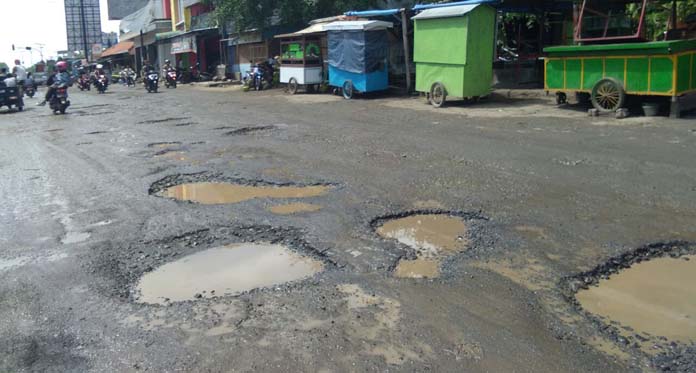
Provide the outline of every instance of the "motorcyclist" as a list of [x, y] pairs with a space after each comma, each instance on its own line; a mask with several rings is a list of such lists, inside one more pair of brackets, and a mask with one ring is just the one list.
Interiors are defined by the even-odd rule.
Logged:
[[17, 82], [17, 86], [20, 87], [20, 91], [22, 96], [23, 94], [23, 90], [25, 81], [27, 76], [27, 72], [26, 70], [19, 60], [18, 59], [14, 61], [15, 65], [13, 68], [12, 72], [16, 78]]
[[70, 74], [67, 72], [68, 68], [68, 63], [65, 61], [60, 61], [55, 64], [57, 71], [53, 77], [49, 80], [50, 84], [45, 96], [44, 100], [37, 105], [40, 106], [44, 106], [55, 94], [56, 88], [62, 85], [70, 85], [71, 81]]
[[143, 80], [143, 85], [147, 87], [147, 82], [146, 77], [149, 72], [156, 71], [155, 67], [151, 64], [149, 60], [144, 60], [143, 62], [143, 66], [141, 72], [141, 76]]
[[174, 71], [175, 69], [171, 64], [170, 60], [168, 59], [167, 59], [164, 61], [163, 72], [165, 74], [171, 71]]
[[[102, 64], [97, 64], [96, 67], [96, 69], [94, 73], [95, 77], [97, 80], [100, 79], [101, 76], [105, 76], [106, 77], [107, 75]], [[104, 82], [105, 87], [108, 86], [108, 79], [106, 79], [105, 84]]]

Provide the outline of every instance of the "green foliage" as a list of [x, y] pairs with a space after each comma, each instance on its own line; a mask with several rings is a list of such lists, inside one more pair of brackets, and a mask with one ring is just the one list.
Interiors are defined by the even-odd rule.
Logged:
[[[649, 3], [646, 12], [645, 24], [646, 32], [646, 38], [649, 40], [656, 40], [662, 37], [663, 32], [670, 29], [670, 24], [672, 9], [672, 1], [655, 1]], [[679, 22], [683, 22], [687, 16], [696, 13], [696, 0], [677, 1], [677, 18]], [[639, 4], [630, 4], [628, 7], [628, 12], [634, 19], [638, 19], [641, 9]]]
[[220, 24], [226, 24], [232, 21], [236, 31], [251, 29], [265, 29], [272, 25], [273, 19], [277, 20], [278, 26], [288, 26], [301, 27], [307, 24], [310, 20], [320, 18], [339, 15], [350, 10], [356, 10], [371, 9], [382, 4], [384, 0], [206, 0], [215, 7], [215, 15]]

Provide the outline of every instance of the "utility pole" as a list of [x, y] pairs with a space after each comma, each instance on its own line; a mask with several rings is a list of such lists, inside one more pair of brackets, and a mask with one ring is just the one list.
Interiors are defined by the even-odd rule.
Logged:
[[82, 34], [84, 53], [84, 57], [88, 62], [89, 60], [89, 48], [87, 35], [87, 31], [85, 15], [85, 11], [84, 0], [80, 0], [80, 14], [82, 29]]

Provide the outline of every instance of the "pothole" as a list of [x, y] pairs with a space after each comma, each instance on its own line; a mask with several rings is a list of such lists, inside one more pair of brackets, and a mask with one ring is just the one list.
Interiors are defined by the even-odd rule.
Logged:
[[148, 147], [153, 148], [157, 148], [162, 149], [170, 147], [180, 146], [182, 142], [178, 142], [174, 141], [175, 142], [161, 142], [151, 143], [147, 145]]
[[621, 345], [635, 347], [650, 354], [662, 353], [679, 359], [677, 346], [695, 345], [696, 341], [696, 271], [696, 245], [684, 242], [672, 242], [649, 245], [611, 259], [592, 270], [564, 280], [563, 284], [566, 298], [580, 309], [606, 333]]
[[255, 289], [268, 287], [296, 281], [308, 278], [323, 270], [323, 262], [300, 255], [281, 245], [261, 244], [234, 244], [206, 250], [174, 261], [144, 275], [137, 286], [138, 297], [136, 301], [141, 303], [160, 304], [218, 296], [235, 295]]
[[696, 254], [680, 258], [658, 258], [636, 264], [606, 279], [600, 280], [598, 284], [579, 291], [576, 297], [582, 307], [589, 312], [603, 317], [633, 329], [636, 333], [664, 337], [670, 340], [687, 343], [696, 341]]
[[268, 125], [266, 126], [245, 127], [224, 133], [226, 134], [224, 135], [233, 136], [245, 135], [258, 132], [269, 131], [276, 129], [277, 127], [273, 125]]
[[190, 117], [172, 117], [168, 118], [148, 120], [147, 120], [136, 123], [139, 124], [156, 124], [169, 122], [174, 121], [180, 121], [190, 119]]
[[405, 278], [436, 278], [440, 276], [440, 267], [443, 260], [448, 257], [467, 250], [470, 244], [468, 219], [479, 217], [472, 214], [463, 214], [447, 212], [431, 212], [425, 211], [380, 218], [373, 222], [372, 225], [378, 235], [383, 238], [395, 240], [415, 251], [415, 258], [411, 257], [403, 258], [398, 262], [393, 272], [394, 277]]
[[185, 151], [171, 150], [163, 150], [159, 152], [157, 152], [154, 156], [155, 158], [159, 158], [172, 159], [183, 161], [187, 160]]
[[186, 175], [173, 175], [154, 183], [150, 189], [150, 194], [162, 197], [208, 205], [221, 204], [232, 204], [260, 198], [277, 199], [298, 199], [324, 196], [334, 187], [328, 184], [297, 185], [293, 184], [277, 184], [261, 181], [227, 178], [206, 173]]
[[280, 215], [290, 215], [302, 213], [307, 212], [315, 212], [321, 210], [322, 206], [320, 205], [304, 203], [292, 203], [288, 204], [276, 205], [270, 207], [268, 210], [275, 214]]

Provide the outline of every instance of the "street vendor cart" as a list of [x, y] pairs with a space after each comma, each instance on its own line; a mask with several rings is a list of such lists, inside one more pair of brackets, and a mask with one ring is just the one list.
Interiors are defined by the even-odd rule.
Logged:
[[390, 22], [367, 20], [361, 21], [339, 21], [330, 23], [324, 26], [328, 33], [329, 85], [341, 91], [345, 99], [351, 99], [355, 92], [365, 93], [386, 90], [389, 82], [388, 71], [389, 40], [387, 30], [394, 25]]
[[413, 18], [415, 24], [414, 49], [414, 60], [416, 64], [416, 90], [425, 93], [430, 103], [437, 108], [444, 105], [448, 96], [476, 99], [490, 92], [493, 74], [492, 68], [494, 51], [495, 23], [496, 10], [486, 4], [472, 4], [441, 7], [424, 10]]
[[643, 101], [650, 97], [662, 97], [671, 101], [670, 116], [679, 117], [681, 97], [696, 90], [696, 40], [669, 40], [646, 42], [644, 38], [644, 22], [648, 0], [584, 0], [575, 29], [575, 41], [585, 45], [561, 46], [545, 48], [545, 90], [557, 92], [557, 102], [562, 105], [567, 99], [566, 94], [573, 92], [590, 100], [594, 108], [600, 112], [614, 112], [624, 107], [628, 96], [634, 96]]
[[322, 54], [322, 38], [325, 33], [324, 28], [324, 24], [315, 24], [303, 30], [291, 34], [277, 35], [276, 38], [280, 40], [280, 47], [281, 51], [280, 60], [281, 64], [280, 71], [280, 83], [286, 85], [286, 89], [288, 93], [293, 94], [297, 93], [301, 87], [308, 91], [313, 91], [321, 85], [324, 81], [324, 60]]

